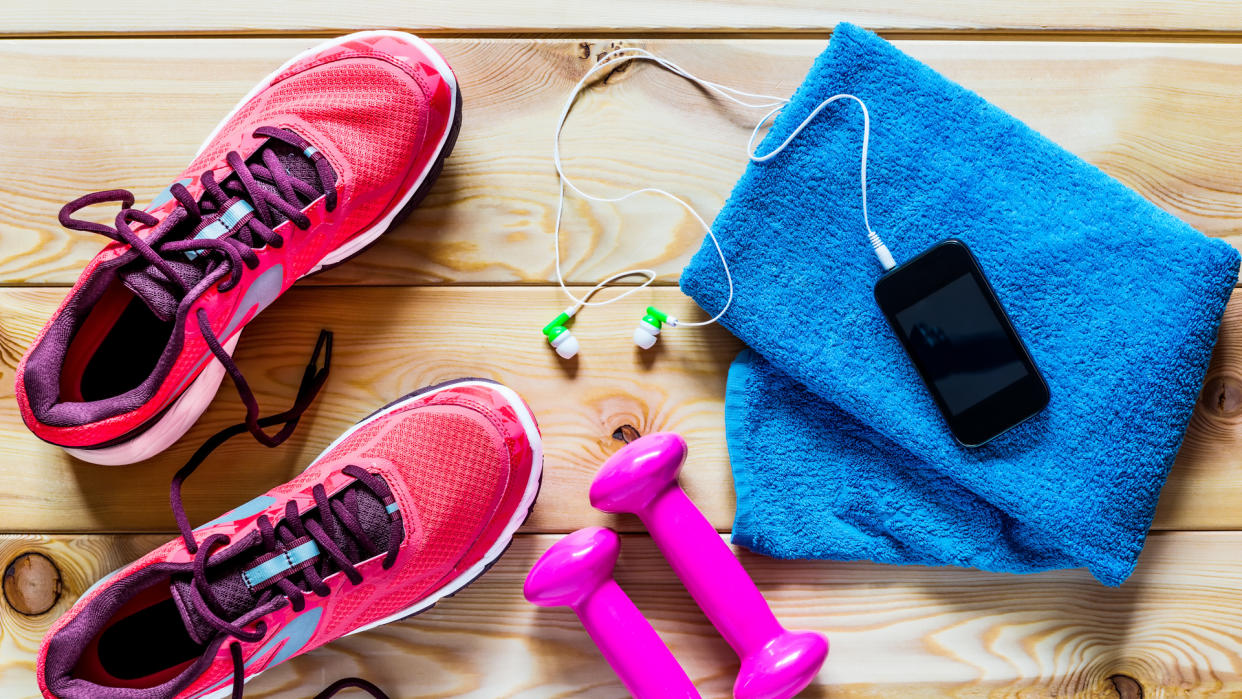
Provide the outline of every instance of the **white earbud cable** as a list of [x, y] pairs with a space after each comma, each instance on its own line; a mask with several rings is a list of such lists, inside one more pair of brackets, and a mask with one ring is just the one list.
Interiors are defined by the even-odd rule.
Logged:
[[[658, 276], [654, 270], [647, 268], [632, 269], [617, 273], [600, 282], [581, 297], [576, 296], [565, 283], [562, 269], [560, 235], [566, 187], [585, 199], [602, 203], [618, 203], [645, 193], [661, 195], [679, 204], [700, 224], [716, 250], [728, 285], [728, 297], [720, 311], [706, 321], [670, 323], [685, 327], [704, 326], [717, 322], [728, 310], [734, 298], [734, 283], [721, 246], [710, 226], [690, 204], [667, 191], [653, 187], [645, 187], [614, 197], [599, 196], [584, 191], [565, 174], [561, 157], [560, 140], [562, 131], [577, 97], [590, 79], [605, 69], [612, 70], [625, 61], [644, 60], [653, 62], [671, 72], [698, 84], [745, 108], [772, 108], [756, 125], [747, 144], [748, 156], [752, 162], [767, 162], [785, 149], [827, 105], [842, 99], [852, 99], [861, 106], [863, 114], [863, 132], [860, 163], [860, 179], [864, 225], [870, 242], [886, 271], [896, 264], [879, 236], [870, 227], [867, 209], [867, 158], [870, 130], [869, 115], [865, 102], [852, 94], [837, 94], [821, 102], [780, 145], [767, 154], [758, 157], [753, 150], [758, 133], [790, 100], [784, 98], [747, 92], [697, 77], [674, 63], [639, 47], [624, 47], [609, 53], [582, 76], [569, 95], [556, 125], [553, 152], [553, 161], [559, 180], [559, 193], [554, 233], [555, 271], [559, 287], [575, 304], [565, 311], [572, 316], [583, 307], [606, 305], [620, 300], [650, 285]], [[629, 276], [644, 276], [643, 282], [617, 295], [602, 301], [589, 300], [595, 293], [618, 280]], [[760, 102], [747, 102], [742, 97], [764, 100]]]

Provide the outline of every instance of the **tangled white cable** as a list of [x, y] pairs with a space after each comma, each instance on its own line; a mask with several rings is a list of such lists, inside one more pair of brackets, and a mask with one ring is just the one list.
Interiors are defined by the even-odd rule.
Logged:
[[[562, 131], [578, 95], [592, 78], [604, 70], [612, 70], [627, 61], [640, 60], [650, 61], [675, 74], [692, 81], [734, 103], [747, 108], [771, 108], [754, 127], [747, 145], [748, 158], [753, 162], [767, 162], [785, 149], [818, 114], [830, 104], [842, 99], [852, 99], [861, 106], [863, 114], [863, 130], [860, 171], [864, 225], [870, 242], [885, 269], [895, 266], [893, 258], [877, 234], [871, 229], [867, 212], [867, 156], [870, 132], [869, 115], [865, 103], [853, 94], [838, 94], [822, 101], [779, 146], [761, 157], [753, 151], [759, 131], [790, 101], [785, 98], [742, 91], [697, 77], [674, 63], [639, 47], [623, 47], [607, 54], [582, 76], [567, 98], [555, 128], [553, 161], [559, 180], [559, 193], [554, 233], [555, 271], [559, 287], [574, 303], [543, 329], [543, 333], [561, 357], [570, 358], [577, 353], [578, 343], [565, 325], [583, 307], [606, 305], [620, 300], [650, 285], [657, 277], [657, 272], [648, 268], [631, 269], [610, 276], [593, 287], [581, 297], [574, 294], [565, 283], [562, 269], [560, 235], [566, 187], [587, 200], [604, 203], [617, 203], [645, 193], [661, 195], [679, 204], [699, 223], [716, 250], [728, 285], [728, 298], [718, 313], [704, 321], [682, 322], [650, 306], [634, 335], [635, 343], [644, 349], [654, 345], [662, 325], [692, 327], [714, 324], [729, 310], [734, 297], [734, 283], [721, 246], [710, 226], [690, 204], [670, 192], [654, 187], [646, 187], [613, 197], [600, 196], [586, 192], [565, 174], [561, 157], [560, 140]], [[617, 281], [630, 276], [643, 276], [644, 282], [604, 301], [590, 301], [595, 293]], [[752, 102], [742, 98], [762, 101]]]

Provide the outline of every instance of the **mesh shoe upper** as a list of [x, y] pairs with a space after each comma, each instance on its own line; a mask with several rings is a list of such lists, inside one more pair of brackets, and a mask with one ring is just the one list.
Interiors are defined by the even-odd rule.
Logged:
[[[299, 56], [257, 87], [214, 132], [189, 168], [145, 210], [125, 205], [115, 228], [86, 223], [72, 225], [117, 239], [93, 259], [18, 366], [16, 393], [25, 423], [41, 438], [62, 446], [95, 448], [130, 439], [156, 421], [203, 371], [212, 356], [196, 317], [200, 309], [224, 346], [256, 315], [299, 278], [351, 254], [388, 227], [444, 154], [454, 128], [456, 84], [443, 61], [422, 41], [394, 32], [372, 32], [348, 36]], [[80, 391], [92, 374], [114, 382], [113, 390]], [[123, 239], [129, 234], [150, 242], [159, 262]], [[274, 239], [249, 240], [247, 230], [263, 223]], [[205, 237], [215, 240], [212, 250], [171, 249], [200, 243]], [[255, 191], [286, 203], [274, 208], [251, 196]], [[186, 201], [211, 204], [197, 216], [187, 213]], [[229, 240], [243, 240], [239, 256], [222, 249]], [[134, 332], [124, 323], [135, 315], [146, 332]], [[332, 188], [319, 197], [320, 181], [326, 177]], [[216, 183], [224, 187], [220, 197], [207, 197]], [[298, 179], [296, 191], [276, 179]], [[287, 137], [288, 143], [275, 143], [272, 130]], [[265, 160], [264, 152], [276, 148], [277, 160]]]
[[394, 183], [401, 183], [428, 128], [427, 100], [432, 93], [421, 70], [392, 61], [386, 54], [366, 49], [336, 52], [329, 61], [317, 62], [280, 80], [230, 118], [219, 133], [232, 135], [212, 141], [183, 174], [189, 177], [220, 164], [226, 152], [245, 147], [248, 133], [257, 124], [283, 124], [300, 132], [328, 156], [344, 175], [341, 194], [358, 196], [351, 215], [359, 225], [373, 221], [390, 200]]
[[[230, 646], [238, 644], [247, 676], [348, 633], [415, 612], [463, 586], [499, 555], [528, 511], [538, 486], [541, 459], [538, 433], [526, 407], [513, 393], [482, 381], [446, 385], [406, 399], [365, 420], [296, 478], [193, 532], [200, 545], [221, 534], [229, 539], [199, 556], [205, 566], [202, 578], [193, 572], [195, 558], [181, 538], [170, 542], [115, 574], [80, 599], [49, 631], [39, 655], [39, 680], [45, 696], [63, 699], [195, 697], [229, 686], [234, 672]], [[315, 592], [305, 569], [280, 561], [296, 557], [298, 538], [269, 550], [258, 542], [268, 524], [280, 531], [294, 511], [299, 521], [323, 521], [314, 497], [317, 489], [358, 522], [356, 535], [386, 545], [384, 524], [393, 516], [400, 525], [393, 565], [385, 565], [387, 552], [350, 557], [359, 576], [356, 584], [326, 556], [317, 556], [307, 564], [323, 576], [327, 594]], [[180, 658], [177, 667], [122, 681], [110, 675], [98, 659], [108, 654], [101, 646], [102, 630], [123, 623], [135, 628], [126, 642], [126, 655], [144, 656], [188, 633], [197, 656]], [[250, 589], [239, 578], [265, 566], [301, 590], [302, 609], [278, 588]], [[208, 623], [199, 609], [250, 632], [262, 628], [261, 637], [243, 640]], [[360, 468], [383, 484], [375, 488], [349, 474]], [[350, 489], [378, 491], [378, 497], [350, 497]], [[179, 610], [159, 621], [151, 609]], [[344, 542], [349, 538], [339, 531], [330, 538]]]

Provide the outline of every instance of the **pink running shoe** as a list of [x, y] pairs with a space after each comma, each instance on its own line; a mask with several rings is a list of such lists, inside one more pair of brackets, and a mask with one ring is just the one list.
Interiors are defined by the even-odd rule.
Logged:
[[97, 583], [48, 631], [36, 664], [40, 689], [48, 699], [146, 699], [224, 697], [270, 667], [335, 639], [422, 612], [468, 585], [500, 557], [533, 506], [541, 480], [542, 442], [532, 413], [515, 391], [484, 380], [460, 380], [409, 395], [362, 420], [330, 445], [300, 476], [192, 531], [180, 506], [179, 489], [184, 472], [174, 481], [173, 503], [183, 535]]
[[[124, 190], [98, 192], [67, 204], [59, 219], [68, 228], [99, 233], [114, 240], [93, 259], [21, 361], [16, 372], [16, 394], [24, 421], [38, 437], [66, 448], [79, 459], [104, 464], [133, 463], [161, 452], [186, 432], [210, 402], [227, 370], [247, 405], [247, 427], [265, 444], [275, 445], [290, 429], [275, 437], [263, 436], [253, 396], [230, 358], [243, 327], [298, 279], [351, 258], [404, 218], [426, 194], [454, 144], [460, 122], [460, 97], [453, 73], [442, 57], [422, 39], [401, 32], [375, 31], [348, 35], [311, 49], [290, 60], [252, 90], [210, 135], [189, 167], [145, 209], [135, 208], [133, 195]], [[82, 207], [109, 201], [122, 203], [114, 228], [72, 217]]]

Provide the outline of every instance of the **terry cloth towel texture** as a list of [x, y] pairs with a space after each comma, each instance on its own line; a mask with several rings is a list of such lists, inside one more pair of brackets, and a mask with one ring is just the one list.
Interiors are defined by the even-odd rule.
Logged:
[[[858, 180], [862, 117], [858, 104], [843, 99], [825, 109], [782, 154], [765, 163], [751, 163], [714, 224], [736, 284], [736, 296], [722, 323], [749, 346], [729, 371], [726, 405], [727, 438], [738, 498], [733, 542], [778, 558], [868, 559], [888, 563], [966, 566], [1008, 572], [1085, 567], [1107, 585], [1120, 585], [1133, 570], [1203, 379], [1224, 307], [1237, 278], [1239, 255], [1229, 244], [1202, 235], [971, 92], [949, 81], [868, 31], [842, 23], [797, 93], [775, 121], [759, 152], [770, 152], [824, 99], [843, 91], [865, 100], [872, 118], [869, 172], [870, 220], [900, 262], [951, 236], [964, 240], [974, 252], [1051, 388], [1051, 404], [1039, 415], [978, 449], [958, 446], [873, 298], [873, 286], [882, 271], [865, 237]], [[681, 287], [711, 314], [722, 308], [728, 292], [714, 251], [706, 241], [682, 275]]]

